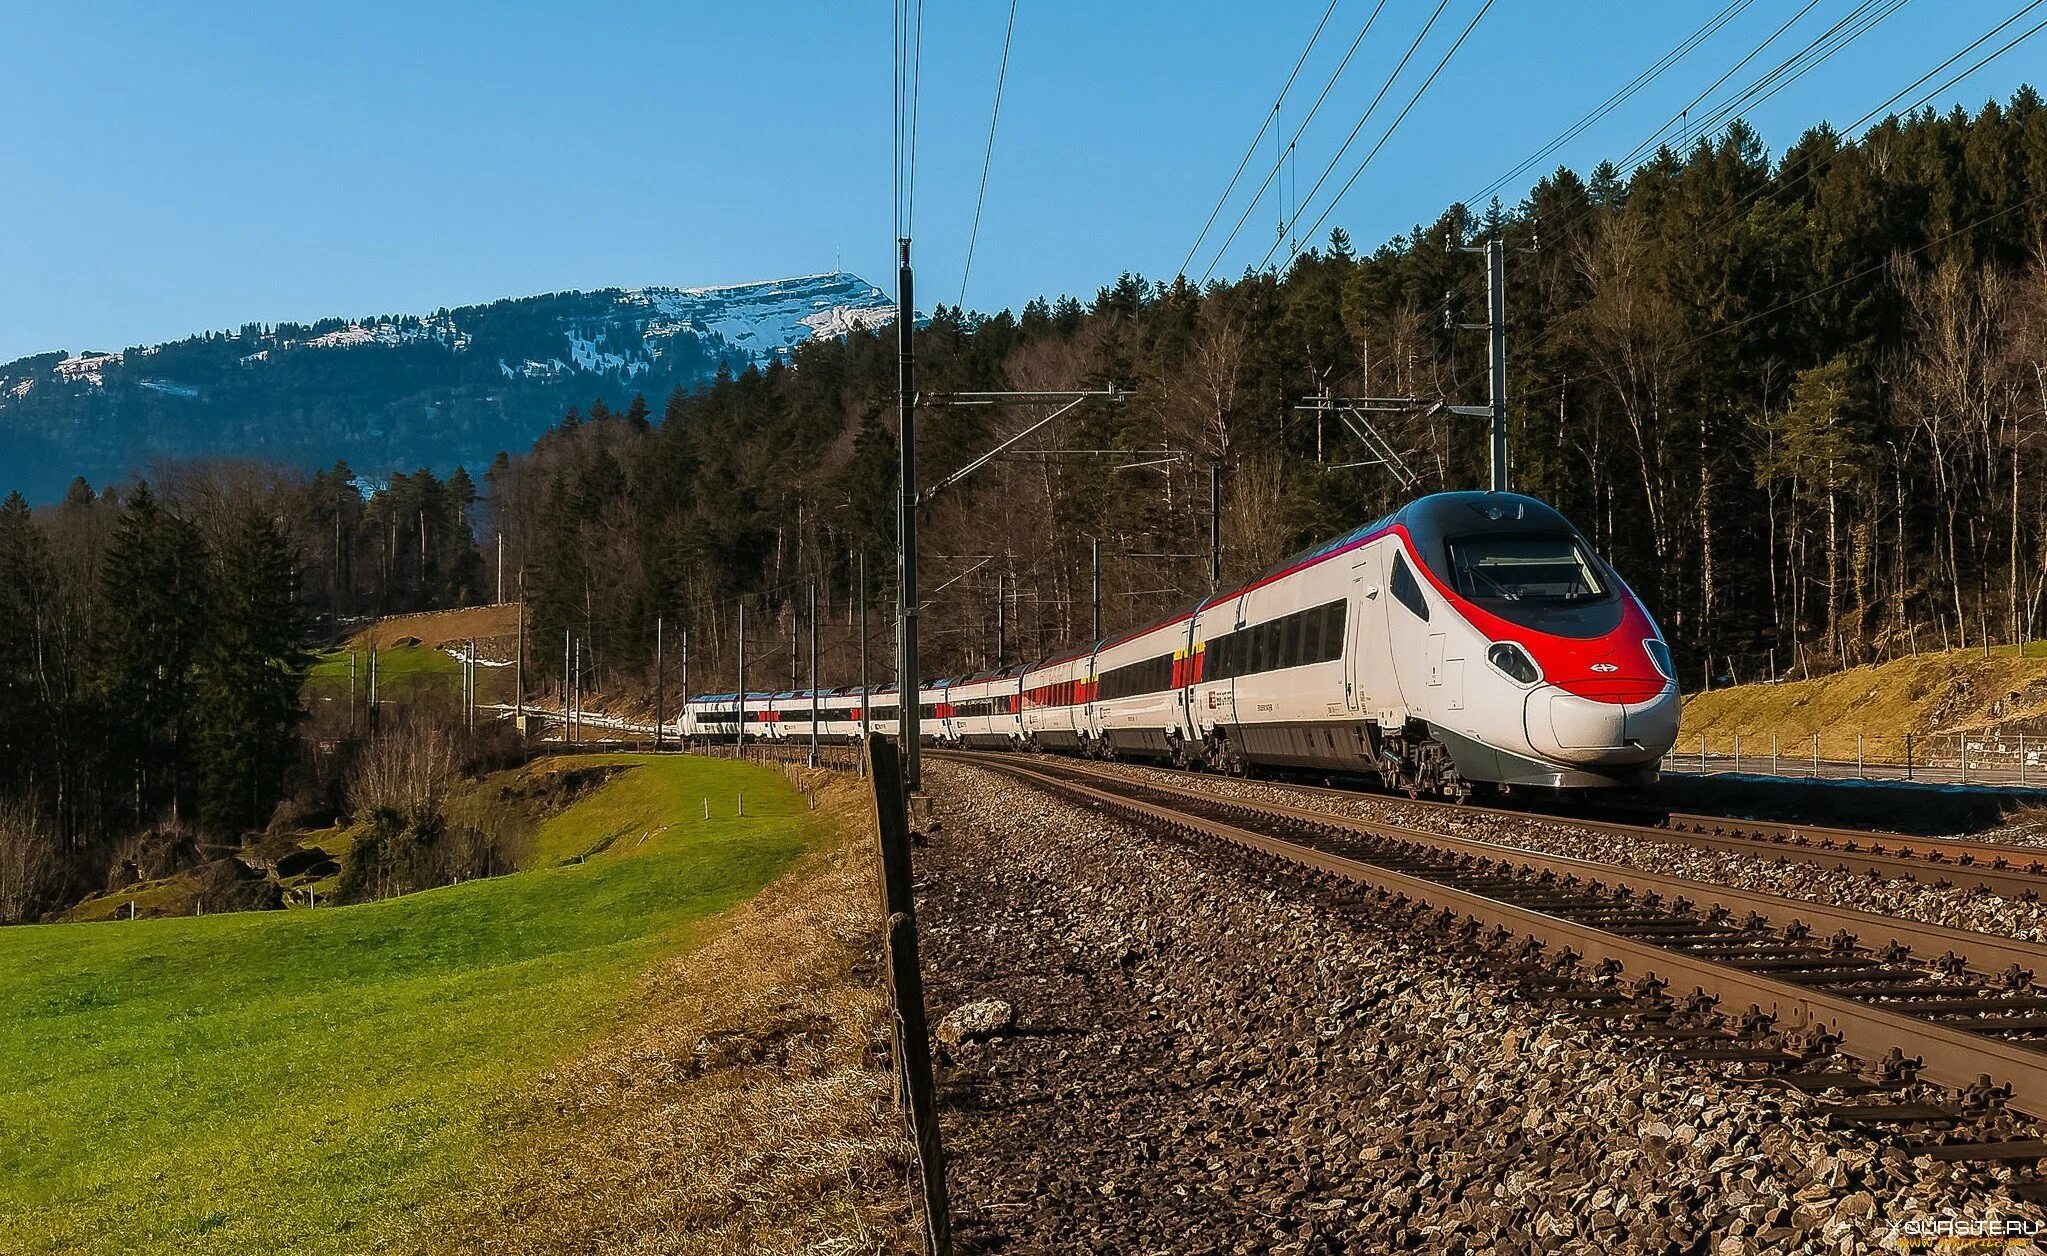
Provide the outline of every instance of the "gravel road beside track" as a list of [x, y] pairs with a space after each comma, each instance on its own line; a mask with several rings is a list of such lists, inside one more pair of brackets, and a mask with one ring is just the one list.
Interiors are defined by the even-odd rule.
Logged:
[[963, 1251], [1153, 1253], [1389, 1251], [1885, 1252], [1892, 1223], [1917, 1216], [2027, 1215], [1979, 1170], [1914, 1158], [1874, 1136], [1824, 1131], [1807, 1096], [1719, 1079], [1706, 1066], [1655, 1058], [1518, 991], [1502, 960], [1475, 956], [1390, 918], [1368, 895], [1247, 854], [1159, 837], [977, 768], [935, 762], [926, 768], [939, 826], [919, 855], [920, 909], [933, 1018], [980, 999], [1013, 1004], [1015, 1028], [947, 1051], [939, 1083]]

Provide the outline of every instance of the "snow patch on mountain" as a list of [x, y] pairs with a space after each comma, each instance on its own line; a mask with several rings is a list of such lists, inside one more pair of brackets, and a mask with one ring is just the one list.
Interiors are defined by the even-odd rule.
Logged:
[[620, 304], [646, 306], [654, 315], [643, 328], [651, 339], [685, 330], [714, 335], [757, 359], [788, 355], [796, 345], [813, 338], [842, 336], [853, 330], [880, 326], [894, 319], [895, 306], [880, 289], [849, 273], [835, 272], [747, 284], [685, 288], [635, 288], [622, 291]]
[[315, 349], [351, 348], [374, 344], [392, 346], [435, 340], [456, 352], [469, 348], [470, 337], [456, 326], [451, 318], [437, 317], [418, 320], [378, 319], [368, 323], [352, 322], [341, 328], [299, 342], [285, 341], [278, 347], [289, 347], [296, 343]]
[[67, 358], [57, 363], [53, 369], [60, 378], [69, 383], [87, 383], [94, 386], [103, 385], [103, 372], [110, 367], [119, 365], [122, 360], [121, 353], [92, 354], [88, 353]]

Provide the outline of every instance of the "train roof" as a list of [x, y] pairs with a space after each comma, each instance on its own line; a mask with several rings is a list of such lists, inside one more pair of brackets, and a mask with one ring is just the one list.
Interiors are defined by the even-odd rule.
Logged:
[[1406, 528], [1418, 548], [1431, 551], [1447, 533], [1460, 530], [1552, 532], [1577, 532], [1555, 509], [1537, 499], [1520, 494], [1483, 491], [1460, 491], [1433, 494], [1418, 498], [1369, 523], [1282, 560], [1242, 586], [1207, 599], [1196, 607], [1196, 611], [1239, 597], [1277, 579], [1352, 548], [1395, 525]]
[[1096, 653], [1115, 647], [1170, 625], [1184, 622], [1192, 617], [1200, 604], [1177, 612], [1144, 626], [1099, 643], [1095, 648]]

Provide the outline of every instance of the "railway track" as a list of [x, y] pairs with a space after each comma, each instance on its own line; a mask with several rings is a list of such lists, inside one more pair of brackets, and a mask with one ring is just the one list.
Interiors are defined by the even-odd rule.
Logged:
[[[1146, 823], [1233, 844], [1370, 887], [1397, 906], [1421, 909], [1457, 936], [1521, 937], [1529, 954], [1548, 953], [1558, 963], [1555, 996], [1631, 1026], [1625, 1031], [1689, 1058], [1739, 1062], [1810, 1092], [1847, 1094], [1828, 1114], [1849, 1125], [1958, 1125], [2002, 1104], [2034, 1118], [2047, 1117], [2047, 995], [2031, 988], [2031, 973], [2047, 971], [2047, 946], [1946, 928], [1275, 803], [1222, 797], [1191, 786], [1134, 780], [1110, 768], [999, 755], [933, 751], [933, 757], [974, 764]], [[2047, 1158], [2047, 1140], [1997, 1138], [1929, 1146], [1928, 1153], [1945, 1159], [2031, 1161]], [[1951, 1103], [1884, 1102], [1914, 1077], [1947, 1089]], [[1742, 1010], [1743, 1031], [1729, 1033], [1686, 1014], [1714, 1006]]]
[[1656, 813], [1650, 820], [1578, 811], [1546, 811], [1449, 803], [1431, 799], [1413, 799], [1339, 787], [1285, 782], [1285, 788], [1336, 798], [1381, 797], [1402, 805], [1516, 821], [1538, 820], [1639, 839], [1704, 848], [1967, 889], [1979, 887], [2010, 898], [2047, 898], [2047, 848], [1960, 838], [1929, 838], [1829, 826], [1682, 813]]

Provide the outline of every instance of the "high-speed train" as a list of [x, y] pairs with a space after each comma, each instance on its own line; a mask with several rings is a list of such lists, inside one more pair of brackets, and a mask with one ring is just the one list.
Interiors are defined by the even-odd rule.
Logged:
[[[1043, 661], [922, 685], [920, 733], [929, 744], [1037, 750], [1155, 760], [1240, 774], [1257, 764], [1375, 775], [1391, 789], [1463, 797], [1476, 788], [1599, 789], [1647, 784], [1676, 738], [1680, 705], [1670, 650], [1642, 602], [1558, 512], [1534, 498], [1507, 493], [1457, 492], [1428, 496], [1142, 629], [1059, 652]], [[808, 739], [813, 697], [807, 692], [746, 695], [747, 736]], [[690, 698], [680, 731], [687, 737], [729, 741], [738, 732], [736, 694]], [[850, 741], [861, 730], [861, 691], [841, 688], [817, 694], [819, 738]], [[866, 717], [876, 732], [900, 731], [900, 696], [893, 688], [871, 692]]]

